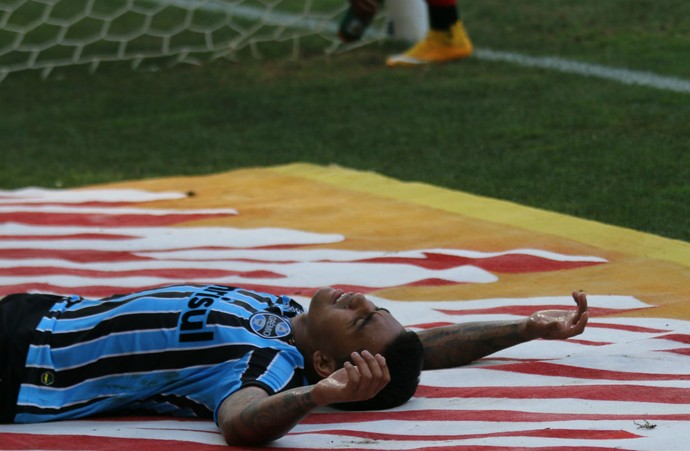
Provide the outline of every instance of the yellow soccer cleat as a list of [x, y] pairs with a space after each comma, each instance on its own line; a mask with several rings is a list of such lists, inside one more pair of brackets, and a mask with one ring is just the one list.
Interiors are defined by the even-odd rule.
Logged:
[[391, 67], [398, 66], [416, 66], [449, 61], [462, 58], [469, 57], [473, 51], [473, 46], [462, 23], [459, 21], [447, 31], [430, 30], [424, 38], [404, 53], [391, 56], [386, 60], [386, 64]]

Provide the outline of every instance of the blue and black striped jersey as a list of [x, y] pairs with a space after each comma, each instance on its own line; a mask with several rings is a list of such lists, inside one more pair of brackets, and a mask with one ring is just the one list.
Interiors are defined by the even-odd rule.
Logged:
[[272, 393], [305, 384], [303, 357], [292, 343], [291, 318], [303, 312], [302, 307], [290, 298], [217, 285], [176, 285], [98, 300], [68, 297], [57, 303], [39, 324], [27, 357], [27, 374], [20, 388], [15, 423], [26, 423], [75, 418], [114, 412], [143, 412], [192, 417], [215, 417], [218, 407], [225, 398], [244, 386], [257, 385]]

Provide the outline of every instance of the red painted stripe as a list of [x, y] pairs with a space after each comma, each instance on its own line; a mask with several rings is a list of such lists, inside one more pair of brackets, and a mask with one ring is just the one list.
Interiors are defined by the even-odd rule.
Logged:
[[85, 226], [118, 227], [164, 226], [203, 219], [223, 218], [233, 216], [225, 213], [209, 214], [194, 214], [174, 213], [158, 215], [146, 214], [103, 214], [85, 212], [83, 213], [56, 213], [22, 212], [0, 213], [0, 223], [19, 223], [33, 225], [60, 226]]
[[674, 404], [690, 404], [690, 389], [686, 388], [664, 387], [659, 387], [639, 385], [606, 385], [590, 385], [582, 386], [578, 385], [562, 386], [514, 386], [486, 387], [446, 387], [420, 386], [414, 396], [428, 398], [497, 398], [520, 399], [579, 399], [603, 401], [616, 401], [639, 402]]
[[675, 341], [686, 344], [690, 344], [690, 335], [686, 334], [668, 334], [662, 336], [656, 337], [654, 338], [661, 339]]
[[526, 374], [532, 374], [544, 376], [551, 376], [566, 377], [596, 380], [647, 381], [680, 380], [690, 380], [690, 374], [673, 374], [615, 371], [581, 367], [543, 362], [532, 362], [528, 363], [517, 363], [504, 365], [490, 366], [482, 367], [488, 369]]
[[511, 254], [482, 258], [465, 257], [429, 252], [425, 252], [423, 258], [384, 257], [360, 260], [362, 262], [391, 263], [399, 263], [410, 264], [430, 269], [440, 270], [453, 268], [461, 266], [470, 265], [484, 269], [491, 272], [504, 273], [517, 273], [551, 271], [573, 269], [601, 264], [601, 262], [581, 261], [561, 261], [525, 254]]
[[179, 279], [210, 279], [232, 276], [239, 276], [249, 278], [284, 278], [284, 275], [268, 271], [240, 271], [205, 269], [195, 268], [173, 268], [145, 269], [125, 271], [110, 271], [88, 270], [70, 268], [54, 267], [14, 267], [10, 268], [0, 268], [0, 276], [18, 277], [56, 275], [73, 276], [93, 278], [138, 277], [157, 277]]
[[478, 434], [463, 434], [417, 435], [395, 434], [350, 430], [344, 429], [322, 430], [311, 432], [294, 433], [291, 435], [310, 435], [314, 434], [333, 435], [348, 437], [355, 437], [378, 441], [422, 441], [466, 440], [499, 437], [534, 437], [564, 439], [587, 440], [634, 439], [642, 436], [621, 430], [575, 429], [568, 429], [546, 428], [547, 429], [524, 430]]
[[0, 450], [32, 450], [36, 449], [53, 450], [69, 450], [80, 451], [84, 450], [117, 451], [127, 450], [132, 451], [169, 451], [171, 446], [180, 449], [192, 449], [196, 451], [217, 451], [228, 447], [223, 445], [211, 445], [185, 441], [158, 440], [131, 438], [123, 438], [81, 435], [43, 435], [31, 434], [3, 433], [0, 439]]
[[[230, 447], [223, 445], [211, 445], [185, 441], [169, 440], [156, 440], [129, 438], [121, 438], [79, 435], [40, 435], [7, 433], [3, 435], [0, 441], [0, 450], [32, 450], [39, 449], [57, 451], [63, 450], [84, 451], [88, 450], [111, 451], [120, 451], [125, 449], [129, 451], [168, 451], [172, 449], [187, 449], [197, 451], [215, 451], [220, 449], [237, 450], [247, 450], [247, 447]], [[463, 445], [437, 446], [430, 444], [430, 446], [422, 446], [405, 449], [409, 451], [427, 450], [442, 451], [472, 450], [479, 451], [493, 451], [511, 449], [521, 449], [520, 447]], [[600, 446], [548, 446], [549, 451], [591, 451], [620, 450], [619, 446], [614, 448]], [[274, 451], [278, 449], [285, 451], [305, 451], [312, 448], [306, 447], [295, 448], [281, 447], [253, 447], [249, 449], [260, 451]], [[348, 451], [370, 451], [372, 448], [361, 448], [347, 446]]]
[[690, 348], [680, 348], [678, 349], [661, 350], [657, 352], [669, 352], [686, 356], [690, 356]]
[[[158, 259], [139, 255], [143, 252], [151, 252], [145, 249], [128, 251], [115, 251], [92, 249], [30, 249], [13, 248], [9, 249], [0, 249], [0, 259], [59, 259], [77, 262], [118, 262], [125, 261], [144, 260], [153, 261]], [[166, 252], [180, 250], [193, 250], [232, 249], [230, 248], [208, 247], [198, 247], [194, 248], [168, 249], [154, 252]], [[245, 259], [234, 259], [231, 261], [249, 261]], [[186, 260], [191, 265], [195, 264], [193, 260]], [[228, 259], [220, 259], [219, 257], [218, 261]]]
[[91, 262], [111, 262], [134, 261], [150, 261], [154, 259], [138, 255], [133, 252], [123, 251], [109, 251], [82, 249], [78, 250], [72, 249], [67, 250], [61, 249], [0, 249], [0, 259], [58, 259], [76, 262], [86, 263]]
[[[573, 302], [573, 307], [561, 305], [514, 305], [474, 309], [436, 309], [440, 312], [449, 315], [461, 316], [466, 315], [476, 315], [501, 314], [521, 316], [529, 316], [537, 310], [561, 310], [575, 307]], [[625, 312], [629, 312], [648, 308], [649, 307], [623, 309], [603, 308], [591, 307], [589, 310], [591, 317], [603, 316]]]
[[587, 340], [577, 339], [573, 338], [569, 338], [567, 342], [579, 344], [587, 346], [605, 346], [613, 344], [613, 342], [598, 342]]

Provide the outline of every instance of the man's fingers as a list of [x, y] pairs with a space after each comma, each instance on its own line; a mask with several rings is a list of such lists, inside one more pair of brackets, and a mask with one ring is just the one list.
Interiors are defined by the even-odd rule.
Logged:
[[583, 332], [585, 328], [589, 318], [589, 312], [586, 311], [581, 314], [579, 319], [577, 323], [574, 328], [576, 332], [576, 334], [579, 334]]
[[369, 383], [372, 377], [372, 373], [368, 361], [374, 358], [368, 351], [364, 351], [361, 353], [353, 353], [351, 357], [356, 366], [359, 371], [360, 377], [361, 382]]
[[379, 355], [375, 356], [365, 349], [360, 355], [363, 360], [360, 372], [363, 378], [369, 382], [370, 386], [376, 387], [380, 386], [380, 382], [383, 377], [384, 373], [379, 359], [383, 359], [385, 364], [385, 359]]
[[344, 367], [347, 373], [348, 381], [348, 385], [351, 384], [358, 384], [359, 382], [360, 377], [358, 369], [353, 365], [349, 362], [345, 362]]
[[588, 304], [586, 294], [582, 291], [576, 291], [572, 293], [572, 295], [578, 307], [578, 314], [580, 315], [588, 311]]
[[382, 389], [390, 380], [390, 373], [384, 357], [379, 354], [375, 356], [366, 350], [361, 353], [352, 353], [351, 357], [359, 376], [353, 388], [357, 391], [358, 395], [365, 399], [372, 397]]
[[372, 392], [372, 396], [377, 393], [390, 382], [390, 373], [385, 359], [386, 358], [379, 354], [373, 355], [367, 351], [363, 351], [367, 354], [363, 354], [363, 355], [369, 367], [372, 377], [371, 384], [369, 388]]
[[388, 366], [385, 357], [379, 354], [378, 353], [375, 357], [378, 363], [381, 370], [381, 377], [379, 386], [377, 392], [384, 388], [390, 381], [391, 378]]

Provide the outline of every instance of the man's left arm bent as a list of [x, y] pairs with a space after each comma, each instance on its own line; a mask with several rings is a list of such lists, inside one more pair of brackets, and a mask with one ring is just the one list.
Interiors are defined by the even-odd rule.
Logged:
[[518, 344], [537, 339], [565, 339], [583, 333], [589, 317], [586, 295], [579, 291], [572, 294], [577, 306], [577, 310], [561, 310], [539, 311], [526, 318], [517, 320], [466, 323], [432, 328], [418, 333], [424, 348], [424, 370], [450, 368], [465, 365], [483, 357]]

